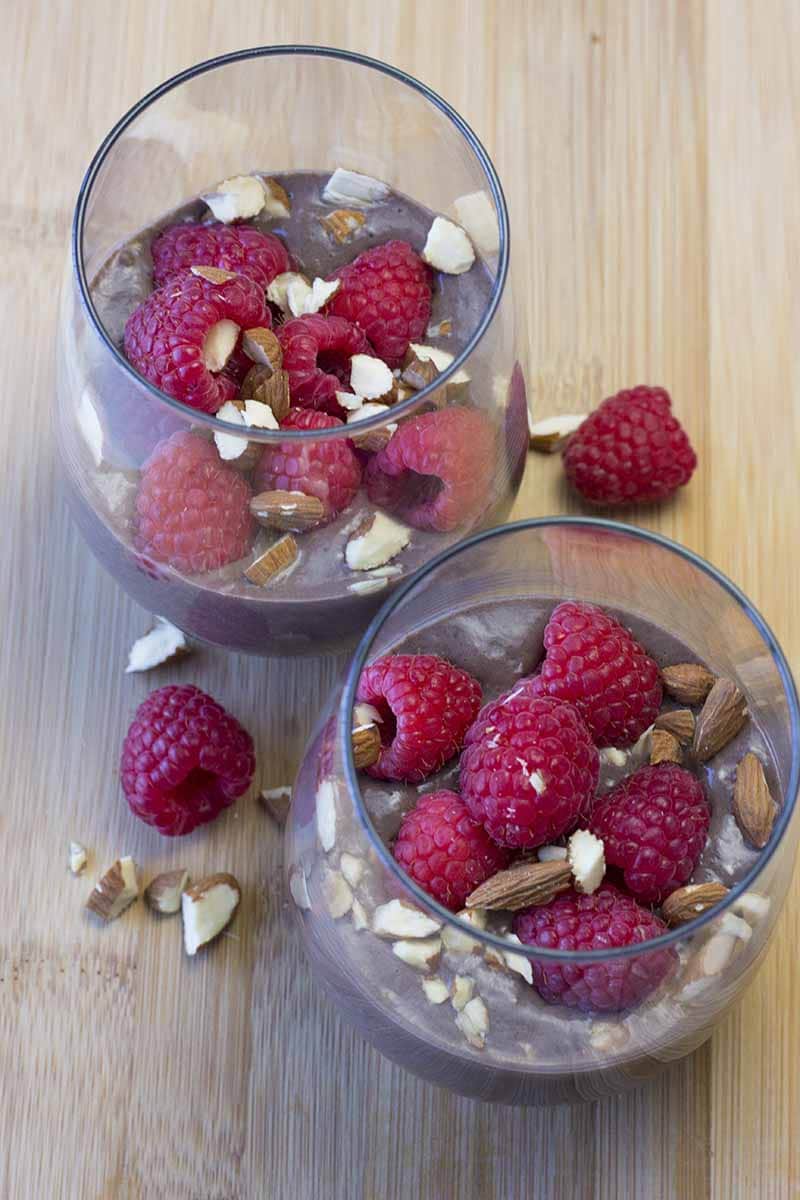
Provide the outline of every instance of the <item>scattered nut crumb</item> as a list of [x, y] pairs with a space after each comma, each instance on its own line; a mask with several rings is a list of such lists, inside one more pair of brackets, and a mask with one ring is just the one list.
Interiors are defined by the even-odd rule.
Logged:
[[156, 875], [145, 890], [144, 896], [146, 901], [151, 908], [163, 914], [174, 914], [181, 910], [181, 897], [189, 882], [189, 871], [183, 867]]
[[138, 867], [129, 855], [115, 861], [112, 865], [98, 881], [87, 900], [86, 907], [106, 921], [116, 920], [139, 896]]
[[489, 1017], [488, 1010], [483, 1000], [479, 997], [473, 997], [456, 1016], [455, 1023], [470, 1044], [477, 1049], [483, 1049], [489, 1028]]
[[446, 218], [437, 215], [431, 226], [421, 256], [426, 263], [444, 273], [456, 275], [464, 273], [471, 268], [475, 260], [475, 253], [471, 242], [465, 230]]
[[367, 571], [387, 564], [407, 547], [411, 539], [411, 529], [381, 512], [375, 512], [365, 526], [361, 526], [347, 542], [345, 550], [345, 560], [350, 570]]
[[[442, 937], [445, 949], [450, 952], [460, 954], [470, 954], [481, 946], [481, 942], [464, 931], [448, 924], [443, 930]], [[487, 916], [485, 911], [481, 909], [463, 910], [457, 914], [459, 921], [481, 931], [485, 931], [487, 924]]]
[[421, 984], [424, 993], [429, 1002], [434, 1005], [439, 1005], [443, 1003], [448, 999], [449, 991], [446, 983], [439, 977], [422, 979]]
[[227, 873], [216, 873], [205, 878], [183, 892], [181, 899], [185, 948], [187, 955], [193, 956], [217, 937], [230, 922], [241, 900], [241, 890], [236, 878]]
[[329, 913], [333, 919], [339, 919], [351, 909], [353, 898], [352, 892], [342, 873], [327, 868], [323, 875], [321, 885], [322, 895]]
[[456, 1011], [461, 1011], [472, 998], [474, 993], [475, 982], [473, 978], [457, 974], [454, 978], [452, 992], [452, 1004]]
[[394, 899], [378, 907], [373, 914], [373, 931], [378, 937], [394, 939], [426, 938], [437, 932], [442, 927], [439, 922], [411, 904], [401, 899]]
[[404, 962], [416, 969], [429, 971], [435, 969], [440, 958], [442, 945], [440, 936], [436, 935], [428, 938], [419, 938], [411, 940], [398, 940], [393, 943], [392, 949], [394, 954]]
[[364, 859], [349, 853], [345, 852], [341, 856], [339, 865], [343, 876], [351, 887], [357, 887], [363, 876], [365, 868]]
[[145, 672], [188, 655], [192, 652], [192, 647], [183, 632], [164, 618], [156, 615], [154, 627], [135, 641], [130, 650], [128, 662], [125, 673]]
[[81, 844], [72, 840], [69, 844], [69, 868], [73, 875], [79, 875], [84, 869], [87, 863], [88, 857], [85, 847]]
[[311, 903], [305, 873], [301, 866], [297, 865], [290, 870], [289, 879], [289, 887], [290, 893], [297, 907], [304, 910], [311, 909]]
[[387, 184], [372, 177], [342, 168], [337, 167], [327, 182], [321, 195], [324, 202], [346, 205], [366, 206], [383, 201], [390, 195], [390, 189]]
[[477, 248], [484, 254], [497, 254], [500, 245], [499, 226], [494, 206], [486, 191], [481, 190], [457, 198], [453, 203], [453, 211], [457, 221], [468, 234]]
[[356, 931], [360, 931], [368, 928], [369, 924], [369, 919], [366, 910], [361, 902], [355, 897], [352, 904], [352, 920], [353, 926]]
[[286, 821], [291, 803], [292, 793], [292, 786], [286, 785], [262, 790], [260, 798], [263, 805], [278, 825], [283, 825]]

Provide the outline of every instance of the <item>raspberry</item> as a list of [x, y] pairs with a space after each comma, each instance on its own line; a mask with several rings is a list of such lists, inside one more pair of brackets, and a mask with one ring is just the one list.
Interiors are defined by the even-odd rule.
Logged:
[[576, 708], [549, 697], [526, 696], [524, 702], [501, 707], [495, 703], [492, 722], [482, 721], [482, 734], [462, 754], [460, 776], [462, 797], [473, 818], [482, 823], [493, 840], [508, 847], [532, 848], [553, 840], [574, 826], [591, 803], [599, 776], [599, 755]]
[[665, 389], [640, 386], [604, 400], [572, 436], [563, 452], [563, 461], [568, 480], [585, 499], [597, 505], [613, 505], [662, 501], [690, 480], [697, 463], [696, 456], [686, 433], [671, 412], [671, 400]]
[[173, 277], [169, 283], [153, 293], [132, 313], [125, 327], [124, 344], [126, 356], [137, 371], [167, 394], [195, 409], [213, 414], [236, 395], [236, 384], [225, 373], [213, 374], [203, 362], [204, 337], [217, 322], [227, 318], [244, 329], [270, 321], [263, 292], [257, 283], [240, 275], [219, 285], [186, 272]]
[[366, 479], [370, 501], [395, 512], [407, 523], [419, 529], [446, 532], [474, 521], [487, 505], [494, 468], [494, 434], [488, 418], [476, 409], [453, 407], [410, 418], [401, 424], [386, 446], [369, 461]]
[[292, 403], [306, 408], [323, 409], [338, 415], [341, 411], [335, 395], [337, 390], [348, 390], [350, 374], [350, 359], [354, 354], [368, 353], [370, 348], [365, 335], [358, 327], [340, 317], [313, 314], [291, 319], [277, 329], [277, 335], [283, 351], [283, 367], [288, 373]]
[[507, 691], [492, 701], [483, 706], [473, 724], [467, 732], [464, 742], [465, 748], [482, 739], [485, 733], [493, 732], [496, 721], [527, 710], [531, 699], [537, 696], [537, 676], [522, 677]]
[[213, 820], [248, 789], [255, 770], [253, 742], [248, 732], [210, 696], [194, 686], [166, 686], [153, 692], [138, 708], [123, 745], [120, 769], [123, 790], [132, 812], [167, 836], [183, 835]]
[[482, 827], [472, 820], [460, 797], [452, 791], [442, 790], [422, 796], [414, 809], [404, 816], [393, 850], [394, 857], [412, 879], [427, 893], [451, 910], [457, 911], [464, 907], [466, 899], [475, 888], [508, 865], [510, 855], [491, 841]]
[[626, 886], [637, 898], [649, 903], [657, 903], [688, 881], [706, 845], [710, 821], [710, 808], [701, 785], [694, 775], [676, 764], [664, 763], [642, 768], [623, 780], [609, 792], [596, 800], [589, 818], [589, 828], [604, 841], [607, 864], [622, 869]]
[[154, 285], [159, 288], [179, 273], [195, 265], [212, 266], [246, 276], [265, 290], [276, 276], [291, 269], [290, 258], [285, 246], [276, 236], [245, 225], [201, 224], [190, 223], [172, 226], [164, 230], [154, 238], [151, 246]]
[[136, 500], [137, 526], [135, 537], [135, 548], [151, 560], [168, 563], [184, 575], [211, 571], [242, 558], [249, 550], [253, 529], [249, 505], [252, 490], [242, 476], [222, 463], [213, 444], [190, 432], [183, 431], [172, 435], [158, 446], [143, 467]]
[[659, 668], [625, 627], [601, 609], [590, 604], [568, 601], [556, 606], [543, 634], [546, 653], [536, 688], [539, 692], [574, 704], [582, 715], [598, 747], [624, 747], [632, 745], [657, 716], [663, 699]]
[[[522, 910], [514, 918], [514, 931], [522, 942], [532, 946], [576, 952], [614, 949], [646, 942], [667, 932], [662, 920], [611, 884], [605, 883], [591, 895], [583, 895], [573, 890], [560, 895], [546, 905]], [[624, 1010], [639, 1003], [662, 983], [676, 961], [676, 953], [670, 948], [658, 948], [635, 956], [583, 962], [532, 961], [533, 984], [540, 995], [547, 1003], [562, 1004], [587, 1012], [608, 1012]]]
[[367, 771], [376, 778], [418, 782], [439, 769], [460, 750], [465, 732], [477, 715], [481, 699], [481, 686], [473, 677], [437, 656], [427, 655], [390, 654], [380, 658], [363, 670], [359, 683], [357, 698], [374, 706], [382, 716], [380, 730], [383, 744], [379, 760]]
[[[326, 441], [310, 441], [306, 444], [286, 442], [266, 446], [255, 468], [254, 485], [258, 492], [276, 490], [299, 491], [318, 498], [326, 508], [326, 520], [331, 520], [351, 503], [357, 492], [361, 481], [362, 467], [349, 439], [339, 438]], [[292, 407], [282, 423], [282, 428], [302, 430], [325, 429], [343, 425], [341, 421], [322, 412]]]
[[423, 336], [431, 316], [431, 291], [429, 270], [409, 244], [402, 241], [390, 241], [365, 251], [330, 277], [342, 280], [342, 286], [326, 308], [329, 313], [345, 318], [362, 329], [378, 355], [391, 367], [399, 366], [411, 342], [419, 340]]

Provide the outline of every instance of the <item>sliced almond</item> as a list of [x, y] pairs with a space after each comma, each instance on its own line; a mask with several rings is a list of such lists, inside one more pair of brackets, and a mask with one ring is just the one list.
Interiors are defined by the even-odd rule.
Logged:
[[661, 906], [662, 914], [667, 924], [673, 927], [687, 923], [717, 904], [727, 896], [729, 891], [723, 884], [712, 881], [706, 883], [687, 885], [671, 893], [663, 902]]
[[237, 176], [224, 180], [218, 184], [214, 192], [206, 194], [202, 198], [211, 210], [216, 219], [227, 224], [237, 220], [244, 220], [258, 215], [264, 208], [267, 196], [267, 190], [262, 177], [251, 175], [249, 176]]
[[262, 492], [253, 497], [250, 503], [250, 511], [257, 521], [264, 526], [287, 531], [303, 532], [316, 527], [325, 520], [325, 507], [317, 497], [300, 492], [276, 490], [269, 492]]
[[157, 616], [155, 626], [134, 642], [130, 650], [128, 662], [125, 673], [146, 672], [158, 666], [173, 662], [190, 654], [192, 649], [183, 632], [162, 617]]
[[587, 895], [595, 893], [604, 878], [606, 867], [603, 841], [587, 830], [577, 830], [568, 840], [568, 862], [573, 874], [575, 889]]
[[672, 733], [664, 729], [654, 727], [652, 731], [649, 760], [652, 766], [663, 762], [680, 764], [684, 758], [680, 742]]
[[305, 284], [305, 288], [310, 292], [310, 282], [305, 276], [297, 272], [284, 272], [275, 277], [267, 287], [266, 296], [267, 300], [276, 306], [285, 314], [290, 313], [289, 296], [289, 287], [299, 282]]
[[428, 938], [408, 940], [397, 940], [392, 947], [393, 953], [404, 962], [419, 970], [430, 971], [436, 968], [440, 959], [442, 946], [441, 937], [437, 935]]
[[279, 219], [287, 219], [291, 214], [291, 203], [289, 195], [283, 186], [274, 177], [261, 177], [265, 192], [264, 210], [269, 216]]
[[343, 244], [352, 238], [357, 231], [364, 225], [366, 218], [363, 213], [353, 209], [338, 209], [319, 219], [325, 231], [339, 244]]
[[[243, 416], [248, 427], [273, 430], [277, 430], [279, 425], [271, 407], [266, 403], [253, 399], [249, 399], [244, 402]], [[260, 457], [262, 448], [258, 443], [254, 443], [257, 452]]]
[[259, 326], [245, 330], [242, 337], [242, 350], [256, 364], [269, 367], [272, 372], [281, 368], [283, 355], [281, 346], [274, 332], [266, 327]]
[[703, 763], [717, 753], [739, 733], [748, 718], [744, 696], [731, 679], [721, 678], [716, 681], [708, 694], [704, 705], [697, 719], [693, 744], [694, 755]]
[[114, 920], [122, 914], [137, 898], [139, 894], [138, 870], [135, 862], [129, 855], [115, 861], [112, 865], [98, 881], [87, 900], [86, 907], [106, 921]]
[[372, 177], [343, 168], [337, 167], [327, 182], [322, 193], [322, 200], [328, 203], [362, 206], [368, 206], [385, 200], [390, 195], [390, 189], [387, 184]]
[[345, 550], [345, 561], [351, 570], [367, 571], [384, 565], [389, 562], [408, 546], [411, 538], [410, 528], [380, 512], [375, 512], [365, 524], [359, 527], [348, 541]]
[[340, 289], [342, 284], [341, 279], [326, 280], [317, 277], [313, 281], [310, 292], [304, 298], [301, 315], [314, 314], [320, 312]]
[[560, 450], [565, 444], [571, 435], [577, 431], [586, 419], [586, 413], [575, 415], [558, 415], [546, 418], [534, 423], [529, 422], [529, 430], [530, 448], [542, 453], [553, 453]]
[[667, 693], [680, 703], [697, 706], [703, 703], [714, 685], [716, 677], [702, 665], [693, 663], [685, 663], [664, 667], [661, 672], [662, 683]]
[[151, 908], [163, 914], [174, 914], [181, 910], [181, 897], [188, 884], [189, 878], [189, 871], [184, 868], [180, 868], [161, 873], [153, 878], [145, 890], [144, 895], [146, 901]]
[[350, 387], [354, 393], [368, 400], [377, 400], [391, 391], [394, 383], [394, 378], [390, 369], [382, 360], [366, 354], [358, 354], [351, 357], [350, 362]]
[[438, 376], [440, 372], [435, 363], [430, 359], [420, 359], [414, 356], [408, 364], [402, 370], [400, 379], [413, 390], [422, 390], [431, 384]]
[[372, 930], [378, 937], [389, 939], [429, 938], [441, 929], [441, 923], [405, 900], [394, 899], [378, 907], [373, 914]]
[[207, 265], [194, 265], [190, 267], [190, 272], [197, 277], [201, 278], [216, 285], [220, 285], [237, 278], [236, 273], [223, 269]]
[[456, 198], [452, 207], [456, 220], [467, 232], [475, 245], [483, 254], [496, 254], [499, 250], [500, 241], [498, 220], [494, 206], [488, 194], [482, 190]]
[[211, 373], [217, 373], [223, 369], [234, 350], [239, 336], [240, 327], [234, 322], [228, 319], [224, 319], [217, 322], [209, 328], [204, 337], [201, 350], [201, 357], [204, 365]]
[[322, 894], [330, 916], [334, 919], [339, 919], [349, 912], [352, 905], [353, 895], [350, 887], [341, 872], [333, 870], [326, 870], [323, 875], [321, 883]]
[[693, 739], [695, 728], [695, 717], [692, 711], [687, 708], [661, 713], [654, 722], [654, 731], [663, 730], [670, 733], [684, 745], [690, 745]]
[[778, 809], [770, 790], [761, 761], [755, 753], [748, 752], [739, 763], [737, 768], [733, 799], [733, 811], [738, 824], [745, 836], [756, 848], [761, 849], [766, 845], [772, 832]]
[[185, 948], [187, 955], [193, 956], [217, 937], [230, 922], [241, 900], [241, 889], [235, 877], [227, 873], [216, 873], [205, 878], [183, 892], [181, 899]]
[[473, 997], [456, 1016], [455, 1023], [470, 1044], [477, 1049], [483, 1049], [489, 1028], [489, 1015], [485, 1002], [479, 997]]
[[[472, 936], [465, 930], [453, 925], [446, 925], [442, 932], [443, 943], [446, 950], [453, 953], [467, 955], [472, 953], [480, 948], [481, 942]], [[457, 914], [459, 921], [464, 925], [470, 926], [480, 931], [484, 931], [487, 926], [487, 915], [485, 909], [464, 909]]]
[[291, 805], [292, 789], [290, 785], [286, 785], [262, 790], [260, 796], [261, 802], [264, 807], [278, 825], [284, 825]]
[[434, 1005], [439, 1005], [445, 1002], [449, 996], [449, 990], [447, 985], [440, 977], [422, 979], [421, 983], [423, 992], [429, 1002]]
[[[439, 347], [434, 347], [429, 345], [411, 342], [404, 361], [407, 365], [415, 358], [425, 361], [432, 361], [441, 374], [456, 360], [454, 354]], [[448, 386], [455, 387], [466, 384], [470, 381], [470, 377], [465, 370], [459, 369], [448, 379]]]
[[378, 728], [371, 724], [366, 726], [362, 726], [354, 729], [352, 735], [352, 744], [354, 765], [357, 770], [365, 769], [378, 761], [381, 751], [381, 736]]
[[68, 859], [70, 872], [75, 875], [79, 875], [86, 867], [88, 857], [86, 849], [82, 844], [72, 840], [69, 844], [69, 854]]
[[557, 895], [571, 887], [572, 867], [568, 861], [539, 862], [522, 861], [503, 871], [499, 872], [476, 889], [468, 896], [466, 903], [468, 908], [515, 910], [529, 906], [539, 906], [547, 903]]
[[441, 272], [454, 275], [462, 274], [469, 270], [475, 261], [475, 252], [468, 235], [462, 227], [441, 216], [437, 216], [430, 227], [421, 256], [424, 261]]
[[[239, 436], [222, 431], [214, 432], [214, 439], [220, 458], [226, 462], [232, 462], [241, 457], [248, 450], [248, 442], [246, 436]], [[246, 427], [243, 411], [233, 401], [226, 401], [216, 413], [217, 419], [227, 423]]]
[[336, 813], [336, 790], [332, 779], [323, 779], [318, 786], [315, 800], [316, 806], [316, 819], [318, 839], [322, 848], [327, 854], [335, 846], [337, 818]]
[[297, 543], [291, 534], [286, 534], [277, 541], [253, 562], [248, 567], [244, 573], [250, 582], [262, 587], [286, 570], [296, 561], [298, 554]]
[[269, 376], [261, 374], [256, 378], [255, 372], [265, 372], [269, 369], [261, 365], [252, 368], [245, 377], [240, 393], [240, 399], [247, 404], [252, 400], [269, 406], [276, 421], [281, 422], [287, 414], [291, 405], [288, 371], [281, 369], [277, 370]]

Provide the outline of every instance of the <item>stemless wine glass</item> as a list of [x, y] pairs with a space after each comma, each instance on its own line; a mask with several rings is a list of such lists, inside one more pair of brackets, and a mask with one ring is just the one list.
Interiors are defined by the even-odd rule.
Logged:
[[[514, 305], [504, 302], [509, 263], [508, 215], [498, 177], [483, 147], [461, 117], [441, 98], [401, 71], [359, 55], [315, 47], [291, 46], [250, 49], [208, 61], [175, 76], [144, 97], [119, 121], [98, 149], [83, 181], [75, 213], [71, 257], [63, 290], [57, 400], [59, 443], [72, 510], [91, 550], [136, 600], [203, 640], [251, 653], [314, 653], [344, 646], [362, 630], [389, 588], [466, 532], [504, 521], [521, 480], [527, 448], [525, 385], [515, 346]], [[253, 172], [279, 179], [290, 192], [291, 213], [284, 218], [258, 216], [251, 223], [283, 237], [305, 271], [323, 276], [369, 247], [407, 230], [419, 252], [434, 214], [480, 212], [476, 263], [466, 275], [440, 275], [434, 287], [436, 319], [421, 340], [433, 348], [439, 373], [430, 384], [355, 424], [314, 431], [247, 428], [248, 452], [232, 465], [255, 488], [259, 475], [252, 470], [264, 447], [282, 446], [288, 459], [321, 452], [325, 443], [350, 444], [364, 469], [404, 422], [445, 409], [469, 410], [469, 420], [454, 422], [446, 453], [480, 444], [479, 462], [459, 505], [432, 504], [448, 483], [438, 476], [405, 471], [400, 518], [412, 526], [409, 545], [390, 563], [351, 571], [344, 557], [346, 542], [374, 509], [363, 487], [336, 520], [294, 536], [299, 553], [291, 568], [275, 575], [251, 567], [280, 535], [253, 524], [246, 557], [195, 573], [140, 545], [137, 493], [143, 465], [166, 438], [184, 432], [212, 443], [212, 432], [242, 433], [242, 427], [190, 409], [165, 395], [131, 368], [122, 350], [125, 319], [151, 289], [149, 245], [154, 232], [177, 220], [209, 220], [209, 211], [199, 198], [223, 179]], [[386, 182], [389, 198], [358, 210], [366, 222], [341, 244], [320, 223], [343, 203], [322, 198], [323, 183], [339, 167]], [[403, 517], [416, 506], [436, 516]]]
[[[798, 837], [795, 804], [800, 773], [800, 718], [797, 694], [784, 656], [761, 617], [734, 585], [701, 558], [657, 535], [601, 520], [558, 518], [521, 522], [480, 534], [438, 556], [388, 600], [364, 636], [341, 686], [335, 691], [302, 763], [294, 790], [287, 849], [288, 883], [315, 974], [346, 1020], [384, 1054], [426, 1079], [470, 1096], [521, 1104], [592, 1098], [637, 1083], [702, 1043], [749, 982], [763, 954], [789, 885]], [[737, 756], [756, 743], [780, 808], [769, 841], [760, 853], [745, 845], [730, 809], [734, 770], [719, 756], [703, 768], [712, 806], [711, 839], [694, 878], [721, 880], [730, 890], [713, 908], [642, 946], [582, 953], [509, 944], [501, 921], [466, 921], [443, 908], [400, 871], [389, 849], [402, 815], [417, 799], [416, 787], [378, 783], [355, 769], [352, 746], [356, 689], [364, 665], [396, 647], [442, 653], [477, 674], [490, 696], [537, 666], [546, 615], [564, 597], [595, 603], [625, 616], [664, 664], [676, 647], [742, 688], [753, 723], [729, 752]], [[532, 976], [578, 968], [628, 978], [630, 971], [662, 980], [649, 997], [629, 1011], [594, 1014], [543, 1002], [531, 984]], [[454, 763], [420, 789], [458, 786]]]

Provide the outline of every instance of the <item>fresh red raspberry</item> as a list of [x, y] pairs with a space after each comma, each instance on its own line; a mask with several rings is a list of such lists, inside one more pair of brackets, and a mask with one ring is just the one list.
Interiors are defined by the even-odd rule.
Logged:
[[363, 670], [358, 687], [357, 700], [372, 704], [381, 715], [382, 750], [378, 761], [368, 769], [368, 773], [379, 779], [419, 782], [442, 767], [461, 747], [466, 730], [475, 718], [481, 702], [481, 686], [473, 677], [441, 658], [431, 655], [390, 654], [380, 658]]
[[[648, 942], [666, 932], [666, 925], [656, 916], [608, 882], [589, 896], [573, 890], [561, 894], [545, 905], [522, 910], [514, 917], [514, 933], [527, 945], [556, 950], [575, 952], [609, 950]], [[586, 1012], [610, 1012], [628, 1009], [638, 1004], [661, 984], [676, 962], [676, 953], [670, 948], [658, 948], [634, 956], [577, 962], [532, 959], [533, 986], [547, 1003], [560, 1004]]]
[[155, 237], [151, 247], [154, 285], [159, 288], [178, 273], [195, 265], [212, 266], [246, 276], [265, 290], [276, 276], [291, 269], [289, 254], [285, 246], [276, 236], [245, 225], [202, 224], [186, 223], [169, 227]]
[[390, 241], [363, 252], [352, 262], [339, 269], [330, 278], [340, 278], [343, 284], [326, 308], [329, 313], [342, 317], [359, 326], [364, 332], [380, 358], [393, 368], [399, 366], [411, 341], [418, 341], [426, 330], [431, 314], [430, 271], [408, 243], [401, 241]]
[[[328, 522], [352, 502], [360, 486], [362, 467], [349, 439], [338, 438], [325, 441], [310, 440], [306, 445], [289, 441], [266, 446], [256, 466], [253, 479], [256, 492], [277, 490], [298, 491], [318, 498], [325, 507]], [[333, 428], [343, 424], [340, 420], [325, 413], [303, 408], [292, 408], [281, 424], [284, 429], [311, 430]]]
[[184, 835], [213, 820], [248, 789], [255, 770], [253, 742], [248, 732], [210, 696], [194, 686], [166, 686], [153, 692], [138, 708], [123, 745], [120, 768], [123, 791], [134, 814], [166, 836]]
[[498, 719], [502, 720], [517, 713], [527, 711], [530, 701], [538, 695], [536, 682], [537, 676], [529, 676], [521, 678], [508, 690], [482, 707], [476, 719], [467, 732], [464, 742], [465, 748], [482, 739], [485, 734], [491, 734], [494, 730]]
[[420, 797], [415, 808], [404, 816], [393, 850], [394, 857], [412, 879], [426, 892], [452, 911], [462, 910], [467, 898], [476, 887], [509, 864], [510, 854], [492, 842], [481, 825], [473, 821], [460, 797], [452, 791], [441, 790]]
[[706, 845], [710, 821], [710, 808], [700, 782], [688, 771], [676, 764], [663, 763], [641, 768], [594, 802], [587, 827], [604, 841], [606, 863], [622, 870], [626, 886], [638, 898], [647, 903], [658, 903], [689, 880]]
[[473, 818], [483, 824], [490, 836], [501, 845], [519, 848], [533, 848], [554, 840], [573, 827], [590, 806], [599, 779], [599, 754], [583, 721], [573, 706], [548, 697], [527, 697], [524, 704], [495, 707], [492, 723], [483, 722], [483, 735], [464, 750], [460, 766], [461, 795]]
[[598, 747], [614, 746], [620, 748], [632, 745], [658, 715], [662, 699], [662, 687], [658, 667], [628, 630], [603, 610], [591, 604], [567, 601], [554, 608], [543, 637], [546, 653], [536, 688], [539, 692], [574, 704], [582, 715]]
[[223, 464], [213, 443], [186, 430], [172, 435], [158, 446], [143, 467], [136, 500], [137, 526], [135, 537], [135, 549], [151, 560], [168, 563], [183, 574], [194, 574], [212, 571], [244, 557], [250, 548], [254, 525], [250, 512], [251, 489], [240, 473]]
[[125, 327], [124, 344], [126, 356], [137, 371], [167, 394], [195, 409], [212, 414], [236, 395], [236, 384], [224, 372], [212, 373], [203, 361], [203, 348], [205, 337], [214, 325], [223, 319], [232, 321], [243, 329], [268, 323], [270, 319], [263, 292], [259, 285], [244, 276], [238, 276], [221, 284], [214, 284], [189, 272], [172, 277], [168, 284], [154, 292], [132, 313]]
[[349, 390], [350, 358], [356, 354], [368, 353], [370, 348], [364, 333], [355, 325], [340, 317], [311, 314], [289, 320], [278, 328], [277, 335], [283, 351], [283, 368], [288, 372], [290, 392], [293, 404], [306, 408], [326, 410], [336, 415], [342, 411], [336, 399], [336, 390]]
[[484, 413], [474, 409], [453, 407], [417, 416], [401, 423], [384, 449], [373, 456], [368, 466], [366, 479], [370, 501], [396, 513], [406, 522], [419, 529], [446, 532], [474, 521], [487, 506], [494, 469], [494, 436], [492, 426]]
[[687, 434], [672, 413], [670, 395], [662, 388], [640, 386], [620, 393], [603, 401], [569, 440], [563, 452], [563, 461], [568, 480], [587, 501], [600, 506], [651, 502], [663, 500], [689, 481], [698, 463]]

